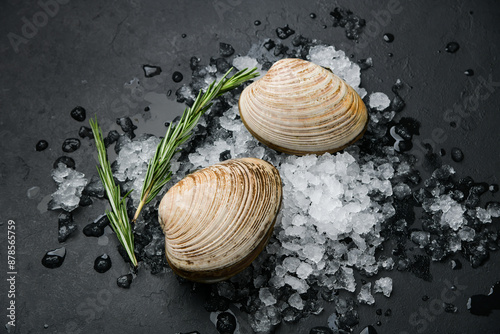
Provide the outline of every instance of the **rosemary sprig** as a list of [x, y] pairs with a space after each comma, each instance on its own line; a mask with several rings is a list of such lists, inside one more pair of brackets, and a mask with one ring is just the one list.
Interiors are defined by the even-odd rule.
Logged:
[[134, 267], [137, 267], [137, 260], [134, 253], [134, 238], [128, 216], [125, 203], [126, 197], [130, 194], [131, 190], [122, 198], [121, 198], [119, 185], [116, 185], [112, 174], [110, 163], [107, 158], [107, 154], [103, 139], [102, 132], [96, 120], [90, 119], [89, 123], [92, 129], [98, 153], [99, 165], [97, 168], [101, 180], [103, 184], [112, 210], [106, 210], [106, 213], [111, 223], [111, 225], [119, 240], [125, 249]]
[[235, 75], [228, 79], [226, 78], [232, 70], [232, 67], [222, 78], [216, 85], [215, 81], [210, 84], [205, 93], [200, 92], [191, 107], [185, 109], [179, 122], [175, 125], [170, 124], [164, 137], [159, 144], [156, 150], [154, 157], [150, 160], [141, 193], [141, 199], [132, 222], [136, 222], [143, 207], [154, 199], [163, 187], [171, 178], [170, 161], [174, 154], [180, 150], [177, 148], [189, 138], [193, 129], [202, 115], [210, 108], [212, 100], [220, 96], [226, 92], [235, 88], [241, 84], [258, 76], [256, 69], [245, 69], [236, 73]]

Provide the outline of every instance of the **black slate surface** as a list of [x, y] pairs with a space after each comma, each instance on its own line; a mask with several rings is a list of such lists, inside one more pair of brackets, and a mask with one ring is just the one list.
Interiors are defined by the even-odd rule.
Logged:
[[[146, 270], [141, 270], [128, 291], [116, 286], [116, 278], [129, 271], [116, 251], [116, 239], [109, 235], [109, 243], [101, 245], [84, 236], [81, 229], [104, 211], [104, 202], [94, 202], [92, 209], [79, 209], [73, 213], [79, 231], [63, 243], [67, 250], [65, 263], [57, 269], [47, 269], [40, 264], [44, 253], [60, 246], [57, 237], [58, 212], [46, 211], [46, 198], [57, 188], [50, 176], [53, 162], [63, 154], [62, 144], [65, 139], [77, 136], [81, 124], [69, 116], [75, 106], [84, 106], [88, 117], [97, 115], [104, 129], [116, 128], [115, 118], [138, 115], [149, 104], [139, 96], [132, 96], [124, 84], [135, 78], [144, 79], [142, 66], [146, 64], [160, 66], [162, 71], [151, 84], [150, 91], [174, 91], [190, 79], [189, 58], [196, 56], [206, 63], [218, 54], [220, 42], [231, 44], [237, 54], [245, 55], [251, 46], [268, 38], [277, 39], [275, 29], [287, 25], [298, 34], [321, 40], [354, 55], [354, 59], [373, 58], [374, 66], [362, 73], [362, 86], [368, 90], [390, 93], [392, 84], [399, 78], [412, 87], [403, 95], [407, 104], [403, 114], [417, 119], [423, 124], [412, 153], [418, 155], [424, 151], [417, 142], [428, 143], [447, 152], [442, 161], [452, 165], [460, 175], [469, 175], [479, 182], [499, 183], [500, 70], [498, 63], [500, 32], [500, 7], [496, 1], [379, 1], [249, 1], [233, 0], [193, 1], [58, 1], [34, 2], [7, 0], [0, 3], [0, 140], [1, 150], [0, 173], [1, 196], [0, 239], [1, 277], [7, 277], [7, 240], [9, 220], [15, 221], [16, 231], [16, 267], [15, 284], [16, 326], [10, 329], [10, 333], [173, 333], [197, 330], [202, 334], [218, 333], [203, 306], [205, 290], [192, 290], [189, 284], [181, 285], [170, 272], [152, 275]], [[500, 314], [497, 309], [488, 317], [471, 315], [466, 308], [467, 299], [473, 294], [485, 294], [500, 277], [500, 257], [494, 252], [485, 265], [473, 270], [466, 261], [462, 270], [452, 271], [449, 261], [431, 264], [433, 282], [426, 282], [406, 272], [393, 271], [394, 289], [390, 299], [376, 294], [376, 306], [360, 306], [360, 323], [355, 332], [372, 323], [379, 333], [500, 333]], [[368, 22], [357, 43], [346, 38], [344, 29], [332, 27], [331, 11], [337, 6], [348, 8]], [[77, 151], [67, 154], [75, 160], [78, 170], [90, 176], [95, 173], [95, 154], [93, 144], [86, 137]], [[277, 333], [308, 333], [310, 328], [325, 325], [334, 308], [326, 304], [324, 312], [293, 325], [282, 324]], [[6, 332], [9, 284], [2, 278], [0, 285], [2, 324], [0, 331]], [[113, 267], [103, 275], [93, 270], [94, 259], [105, 252], [113, 259]], [[452, 147], [460, 147], [466, 159], [459, 163], [453, 162], [449, 153]], [[444, 313], [441, 302], [451, 302], [459, 308], [456, 314]], [[454, 40], [461, 48], [454, 54], [445, 51], [446, 45]], [[238, 319], [242, 333], [251, 333], [243, 314]], [[40, 139], [48, 140], [49, 148], [39, 152], [34, 149]], [[28, 199], [27, 189], [40, 186], [40, 193]], [[171, 79], [176, 70], [184, 75], [183, 81], [176, 83]], [[392, 310], [392, 316], [376, 315], [376, 308]], [[487, 195], [482, 201], [498, 200], [499, 193]], [[393, 43], [384, 42], [384, 33], [394, 34]], [[170, 113], [164, 120], [171, 121], [177, 114]], [[463, 74], [468, 69], [473, 69], [473, 76]], [[450, 291], [450, 284], [456, 285], [458, 290]], [[39, 27], [29, 25], [34, 19]]]

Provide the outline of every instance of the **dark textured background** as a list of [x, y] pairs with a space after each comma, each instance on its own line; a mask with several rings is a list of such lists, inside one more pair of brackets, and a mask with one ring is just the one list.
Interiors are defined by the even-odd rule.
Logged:
[[[80, 124], [69, 117], [69, 111], [77, 105], [85, 106], [88, 116], [97, 115], [105, 132], [112, 127], [116, 117], [138, 115], [149, 102], [143, 101], [128, 105], [120, 99], [131, 94], [123, 85], [134, 77], [144, 79], [141, 65], [160, 65], [163, 71], [150, 89], [160, 93], [176, 89], [190, 80], [189, 58], [197, 55], [206, 65], [211, 56], [217, 57], [219, 42], [231, 43], [239, 54], [245, 55], [251, 45], [276, 36], [275, 29], [287, 24], [299, 34], [334, 45], [359, 59], [373, 57], [374, 67], [362, 73], [362, 85], [368, 92], [381, 91], [392, 97], [391, 86], [398, 78], [412, 87], [402, 95], [407, 104], [402, 114], [416, 118], [422, 123], [421, 134], [414, 142], [427, 142], [448, 152], [443, 161], [452, 165], [460, 176], [470, 175], [477, 181], [499, 183], [500, 70], [498, 63], [500, 32], [498, 1], [413, 1], [399, 3], [402, 10], [385, 21], [377, 21], [381, 10], [387, 9], [387, 1], [254, 1], [228, 0], [194, 1], [66, 1], [48, 21], [15, 49], [8, 40], [9, 32], [21, 36], [25, 18], [31, 20], [42, 8], [33, 1], [4, 0], [0, 4], [0, 143], [1, 147], [0, 178], [1, 193], [0, 240], [1, 278], [6, 270], [7, 219], [15, 220], [17, 228], [17, 333], [171, 333], [197, 330], [204, 334], [217, 332], [203, 306], [204, 292], [191, 291], [191, 285], [180, 285], [171, 273], [153, 275], [142, 269], [130, 290], [116, 287], [116, 277], [127, 272], [127, 267], [116, 252], [116, 240], [111, 234], [109, 244], [103, 246], [81, 234], [81, 229], [105, 209], [102, 201], [74, 213], [80, 231], [65, 243], [68, 254], [62, 267], [50, 271], [39, 263], [45, 252], [57, 247], [57, 213], [37, 208], [56, 188], [50, 174], [54, 160], [63, 154], [60, 146], [67, 137], [76, 137]], [[394, 271], [388, 274], [394, 279], [393, 295], [389, 299], [377, 294], [375, 306], [361, 306], [359, 331], [366, 325], [381, 321], [380, 333], [500, 333], [500, 310], [487, 317], [472, 316], [465, 307], [471, 294], [484, 293], [500, 278], [500, 257], [496, 252], [484, 266], [473, 270], [465, 260], [463, 270], [452, 271], [449, 262], [432, 265], [433, 282], [425, 282], [408, 273]], [[346, 37], [342, 28], [333, 28], [329, 13], [337, 6], [348, 8], [371, 24], [372, 30], [363, 32], [357, 45]], [[89, 176], [95, 174], [94, 148], [88, 140], [82, 140], [82, 147], [71, 155], [76, 161], [77, 169]], [[292, 326], [283, 324], [278, 333], [307, 333], [312, 326], [324, 325], [333, 308], [327, 304], [321, 316], [312, 316]], [[109, 253], [114, 262], [110, 272], [99, 274], [92, 269], [94, 258], [105, 252]], [[491, 94], [483, 99], [470, 99], [482, 78], [491, 82]], [[456, 129], [450, 127], [445, 110], [465, 104], [470, 112], [466, 115], [450, 114], [459, 125]], [[7, 304], [5, 279], [0, 280], [0, 305], [3, 331]], [[436, 305], [449, 297], [459, 309], [457, 314], [443, 313]], [[462, 164], [451, 161], [449, 151], [454, 146], [460, 147], [466, 156]], [[443, 51], [449, 41], [459, 42], [460, 49], [455, 55]], [[49, 140], [50, 148], [42, 152], [34, 152], [35, 144], [41, 139]], [[184, 74], [184, 81], [176, 85], [170, 78], [176, 69]], [[35, 185], [42, 189], [35, 199], [29, 199], [25, 192]], [[376, 316], [375, 308], [392, 309], [392, 317]], [[238, 318], [242, 333], [249, 333], [246, 319], [242, 314]], [[383, 42], [382, 35], [387, 32], [394, 34], [395, 40], [390, 44]], [[459, 285], [456, 295], [450, 295], [449, 283]], [[500, 197], [499, 193], [482, 198], [484, 202]], [[464, 76], [465, 69], [474, 69], [475, 76]], [[426, 303], [420, 299], [424, 293], [431, 298]], [[313, 20], [308, 16], [312, 11], [318, 16]], [[164, 120], [171, 120], [175, 115], [169, 114]], [[254, 25], [255, 19], [263, 23], [259, 26]], [[419, 154], [418, 144], [413, 153]]]

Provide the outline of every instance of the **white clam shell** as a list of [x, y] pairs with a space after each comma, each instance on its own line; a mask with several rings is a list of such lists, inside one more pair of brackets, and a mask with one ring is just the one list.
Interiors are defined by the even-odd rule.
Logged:
[[368, 121], [367, 109], [359, 95], [345, 82], [330, 71], [313, 63], [299, 59], [283, 59], [276, 62], [263, 77], [246, 87], [242, 93], [239, 100], [240, 115], [245, 126], [259, 141], [276, 150], [283, 152], [297, 155], [331, 153], [341, 150], [362, 137]]
[[276, 168], [264, 160], [252, 158], [230, 160], [201, 169], [187, 176], [171, 188], [162, 199], [159, 208], [159, 221], [165, 235], [166, 257], [172, 269], [179, 275], [194, 281], [210, 283], [226, 279], [238, 273], [248, 266], [264, 248], [270, 238], [281, 203], [282, 191], [281, 179]]

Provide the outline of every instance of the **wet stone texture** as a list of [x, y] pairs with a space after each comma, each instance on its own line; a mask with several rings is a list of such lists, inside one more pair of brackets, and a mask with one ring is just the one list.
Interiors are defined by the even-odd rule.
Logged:
[[[498, 142], [498, 68], [493, 64], [499, 51], [496, 23], [500, 11], [496, 2], [445, 1], [437, 7], [433, 1], [355, 5], [345, 0], [337, 3], [220, 1], [197, 3], [172, 2], [167, 5], [153, 1], [123, 3], [120, 7], [91, 0], [82, 8], [73, 2], [50, 9], [34, 4], [6, 2], [0, 5], [5, 38], [1, 48], [2, 68], [0, 99], [8, 102], [0, 127], [3, 158], [0, 164], [1, 202], [5, 217], [16, 222], [17, 244], [16, 326], [6, 330], [23, 332], [157, 332], [159, 328], [176, 333], [308, 333], [477, 332], [498, 332], [497, 274], [500, 270], [499, 254]], [[285, 217], [264, 253], [247, 270], [228, 281], [212, 285], [194, 284], [178, 278], [171, 272], [165, 259], [163, 234], [157, 222], [157, 202], [153, 200], [133, 227], [139, 270], [132, 269], [103, 215], [107, 207], [102, 185], [96, 178], [96, 152], [87, 121], [95, 115], [102, 127], [110, 160], [140, 145], [149, 125], [141, 121], [152, 95], [163, 94], [191, 106], [198, 92], [232, 66], [257, 65], [264, 73], [278, 58], [291, 57], [307, 58], [314, 43], [335, 46], [336, 55], [327, 61], [349, 60], [342, 72], [361, 79], [360, 89], [364, 89], [371, 119], [364, 139], [334, 158], [350, 167], [342, 180], [364, 172], [366, 184], [374, 188], [365, 195], [371, 211], [381, 215], [365, 234], [346, 231], [335, 239], [322, 238], [308, 230], [322, 228], [307, 215]], [[286, 159], [262, 146], [245, 133], [235, 107], [239, 90], [216, 102], [173, 163], [174, 175], [187, 173], [204, 164], [244, 155], [260, 156], [282, 168], [285, 180], [299, 180], [293, 167], [303, 163], [301, 174], [313, 167], [307, 157]], [[297, 191], [290, 193], [284, 207], [308, 207]], [[138, 188], [128, 177], [141, 169], [130, 168], [119, 182], [122, 189]], [[100, 273], [92, 269], [97, 256], [104, 253], [114, 261], [109, 269], [106, 259], [98, 258]], [[50, 194], [71, 190], [71, 201], [60, 205], [61, 198]], [[290, 241], [303, 237], [313, 246], [296, 248]], [[161, 123], [176, 123], [175, 116], [166, 111]], [[324, 205], [312, 215], [321, 221], [321, 213], [334, 205]], [[381, 93], [379, 101], [370, 107], [369, 95]], [[352, 195], [354, 180], [340, 193]], [[78, 186], [55, 181], [50, 172], [60, 181], [74, 179]], [[35, 21], [48, 10], [46, 25]], [[40, 188], [37, 196], [27, 196], [27, 189]], [[130, 89], [133, 79], [139, 80], [141, 89]], [[46, 148], [36, 145], [42, 138], [50, 142]], [[133, 198], [127, 201], [130, 214], [134, 212]], [[74, 106], [84, 106], [86, 112], [73, 112]], [[79, 147], [73, 141], [62, 147], [66, 139], [78, 139]], [[0, 243], [7, 244], [6, 228]], [[42, 307], [29, 308], [35, 300]], [[123, 306], [117, 316], [115, 305]], [[325, 192], [337, 190], [333, 184]], [[152, 133], [158, 139], [165, 133]]]

